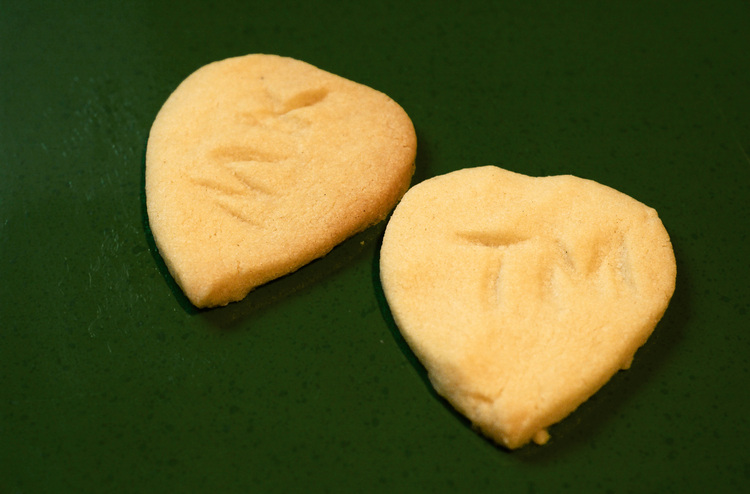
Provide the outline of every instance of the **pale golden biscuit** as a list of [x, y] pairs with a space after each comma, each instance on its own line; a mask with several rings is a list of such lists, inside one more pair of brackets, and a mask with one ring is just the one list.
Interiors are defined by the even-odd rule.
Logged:
[[381, 250], [380, 271], [382, 286], [395, 321], [409, 345], [426, 368], [434, 388], [483, 433], [508, 448], [517, 448], [532, 440], [542, 444], [548, 440], [547, 427], [561, 420], [604, 385], [618, 370], [628, 368], [636, 350], [644, 344], [665, 311], [675, 287], [676, 267], [670, 239], [655, 211], [625, 194], [591, 181], [569, 176], [534, 178], [493, 167], [464, 169], [428, 180], [407, 191], [388, 223]]
[[323, 255], [346, 238], [384, 219], [409, 186], [414, 169], [416, 138], [412, 123], [403, 109], [385, 94], [293, 59], [270, 55], [250, 55], [216, 62], [200, 68], [179, 85], [160, 110], [151, 128], [146, 155], [146, 193], [149, 222], [157, 247], [174, 278], [194, 305], [207, 308], [239, 300], [255, 287], [290, 272]]

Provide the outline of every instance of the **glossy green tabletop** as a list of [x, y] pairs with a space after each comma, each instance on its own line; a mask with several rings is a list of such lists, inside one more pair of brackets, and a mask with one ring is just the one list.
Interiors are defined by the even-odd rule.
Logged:
[[[739, 492], [750, 480], [748, 270], [750, 154], [750, 4], [745, 0], [596, 2], [512, 1], [481, 2], [399, 1], [362, 2], [137, 0], [112, 2], [0, 0], [0, 493], [181, 492]], [[550, 443], [509, 452], [488, 442], [431, 390], [424, 372], [393, 324], [378, 278], [378, 256], [384, 223], [369, 229], [298, 272], [259, 288], [240, 303], [208, 311], [193, 310], [168, 274], [149, 231], [144, 198], [144, 156], [149, 128], [163, 101], [187, 75], [210, 61], [256, 52], [291, 56], [387, 93], [407, 110], [419, 135], [416, 182], [460, 168], [491, 164], [529, 175], [573, 174], [609, 185], [657, 209], [672, 239], [678, 264], [677, 288], [668, 311], [627, 372], [619, 372], [600, 392], [552, 430]]]

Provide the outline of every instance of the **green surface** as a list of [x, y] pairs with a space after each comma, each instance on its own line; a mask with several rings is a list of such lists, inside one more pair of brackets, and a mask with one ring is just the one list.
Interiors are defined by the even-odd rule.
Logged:
[[[0, 492], [4, 493], [336, 491], [489, 492], [737, 492], [750, 481], [748, 282], [747, 246], [750, 173], [750, 5], [747, 1], [505, 2], [271, 2], [49, 2], [2, 0], [0, 4]], [[492, 164], [530, 175], [570, 173], [612, 186], [657, 209], [672, 238], [678, 262], [677, 289], [667, 314], [628, 372], [620, 373], [598, 394], [552, 431], [550, 444], [507, 453], [481, 437], [435, 395], [392, 322], [377, 277], [378, 250], [384, 224], [368, 230], [302, 270], [257, 290], [243, 302], [203, 313], [190, 308], [166, 272], [149, 232], [144, 205], [144, 154], [149, 127], [162, 103], [182, 79], [207, 62], [254, 52], [286, 54], [383, 91], [400, 103], [413, 119], [419, 138], [416, 181], [463, 167]]]

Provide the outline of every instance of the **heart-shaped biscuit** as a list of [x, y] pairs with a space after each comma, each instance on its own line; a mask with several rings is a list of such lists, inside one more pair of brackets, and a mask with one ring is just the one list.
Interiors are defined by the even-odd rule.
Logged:
[[149, 222], [157, 247], [175, 280], [193, 304], [199, 307], [220, 306], [243, 298], [253, 288], [290, 272], [323, 255], [350, 236], [384, 219], [409, 186], [414, 169], [416, 138], [413, 126], [405, 111], [385, 94], [293, 59], [270, 55], [250, 55], [216, 62], [200, 68], [179, 85], [160, 110], [151, 129], [146, 156], [146, 193]]
[[410, 189], [396, 208], [386, 228], [381, 251], [380, 272], [383, 289], [395, 321], [408, 344], [425, 367], [436, 390], [482, 432], [507, 448], [517, 448], [530, 441], [547, 442], [547, 427], [561, 420], [604, 385], [617, 371], [628, 367], [636, 350], [644, 344], [665, 311], [675, 287], [676, 267], [670, 239], [655, 211], [628, 196], [595, 182], [570, 176], [532, 178], [491, 166], [461, 170], [427, 180]]

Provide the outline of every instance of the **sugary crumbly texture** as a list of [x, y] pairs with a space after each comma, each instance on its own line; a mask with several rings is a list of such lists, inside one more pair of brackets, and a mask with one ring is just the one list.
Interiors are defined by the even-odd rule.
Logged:
[[202, 67], [182, 82], [166, 101], [152, 125], [146, 153], [146, 194], [149, 223], [157, 246], [174, 279], [196, 307], [218, 306], [242, 299], [251, 289], [295, 270], [326, 253], [348, 237], [384, 219], [407, 189], [414, 171], [417, 138], [411, 121], [403, 109], [385, 94], [294, 59], [271, 55], [256, 54], [219, 61]]
[[605, 384], [620, 369], [627, 369], [637, 349], [645, 343], [666, 309], [675, 288], [676, 266], [670, 239], [655, 210], [607, 186], [573, 176], [529, 177], [491, 166], [464, 169], [425, 181], [408, 190], [388, 222], [379, 259], [382, 286], [395, 321], [404, 337], [427, 370], [435, 389], [483, 433], [505, 447], [515, 449], [532, 440], [542, 444], [549, 438], [547, 427], [563, 419]]

